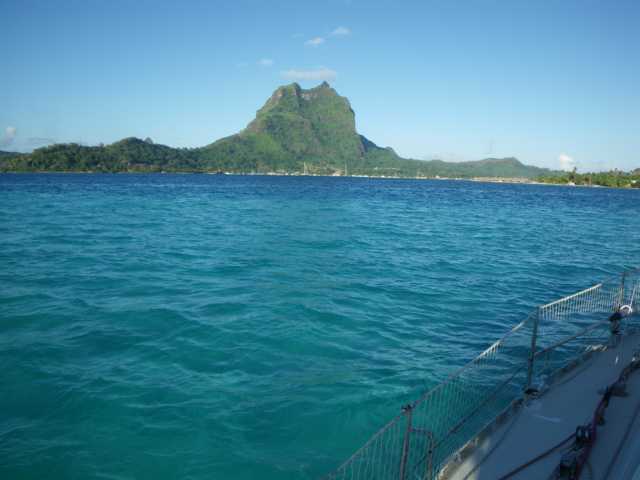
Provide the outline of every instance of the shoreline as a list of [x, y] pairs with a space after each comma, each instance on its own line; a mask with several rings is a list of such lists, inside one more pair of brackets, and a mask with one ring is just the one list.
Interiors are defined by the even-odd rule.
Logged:
[[433, 177], [413, 176], [342, 175], [318, 174], [311, 174], [276, 172], [245, 173], [229, 172], [199, 172], [195, 171], [183, 172], [142, 172], [138, 171], [116, 172], [70, 171], [35, 171], [31, 172], [17, 171], [0, 172], [0, 175], [26, 175], [35, 174], [54, 175], [160, 175], [197, 175], [232, 176], [258, 176], [281, 177], [312, 177], [345, 178], [380, 179], [399, 180], [422, 180], [445, 181], [463, 181], [481, 183], [555, 186], [575, 188], [609, 188], [619, 190], [634, 190], [634, 187], [621, 187], [598, 185], [583, 185], [562, 183], [542, 182], [531, 179], [515, 177], [447, 177], [437, 176]]

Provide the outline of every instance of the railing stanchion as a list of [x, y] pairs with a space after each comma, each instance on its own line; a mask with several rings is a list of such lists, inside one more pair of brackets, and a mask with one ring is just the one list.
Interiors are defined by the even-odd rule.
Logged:
[[534, 322], [532, 331], [530, 351], [529, 355], [528, 364], [527, 378], [525, 388], [526, 392], [531, 386], [533, 377], [534, 369], [538, 331], [538, 327], [540, 318], [540, 310], [539, 306], [536, 310], [533, 321]]
[[618, 303], [617, 308], [619, 308], [624, 304], [625, 296], [625, 284], [627, 272], [626, 270], [622, 272], [621, 278], [620, 293], [620, 297]]
[[412, 428], [412, 415], [413, 405], [408, 405], [405, 407], [403, 407], [405, 414], [407, 425], [404, 437], [400, 467], [399, 476], [399, 480], [405, 480], [406, 472], [406, 467], [409, 454], [410, 443], [410, 439]]
[[428, 445], [427, 454], [426, 470], [425, 475], [425, 480], [433, 480], [433, 464], [434, 442], [434, 437], [432, 432], [428, 430], [427, 435], [427, 441]]

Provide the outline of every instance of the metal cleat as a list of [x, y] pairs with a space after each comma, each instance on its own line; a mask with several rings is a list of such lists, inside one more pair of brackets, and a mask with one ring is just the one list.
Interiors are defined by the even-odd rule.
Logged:
[[578, 453], [575, 449], [571, 449], [562, 455], [558, 469], [556, 477], [558, 479], [572, 479], [576, 478], [578, 466], [577, 459], [578, 461]]
[[612, 395], [618, 397], [624, 397], [628, 396], [627, 387], [627, 382], [623, 380], [619, 380], [613, 384], [612, 387]]

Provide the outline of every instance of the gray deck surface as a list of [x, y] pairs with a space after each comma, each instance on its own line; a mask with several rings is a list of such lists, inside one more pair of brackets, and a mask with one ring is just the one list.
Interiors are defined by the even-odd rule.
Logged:
[[[621, 345], [596, 354], [556, 381], [547, 392], [537, 399], [532, 400], [486, 438], [480, 441], [473, 453], [454, 470], [448, 478], [459, 480], [495, 480], [537, 456], [573, 433], [578, 425], [589, 423], [595, 409], [601, 398], [601, 389], [614, 382], [640, 345], [640, 333], [623, 337]], [[632, 373], [628, 383], [628, 397], [613, 397], [605, 413], [605, 425], [598, 427], [597, 438], [586, 467], [582, 472], [581, 479], [627, 479], [640, 480], [640, 413], [640, 370]], [[561, 455], [572, 443], [568, 442], [564, 447], [510, 478], [545, 480], [554, 478], [553, 471], [559, 463]], [[610, 463], [621, 443], [621, 450], [608, 476], [605, 476]], [[627, 439], [622, 443], [626, 431], [631, 421], [634, 421]]]

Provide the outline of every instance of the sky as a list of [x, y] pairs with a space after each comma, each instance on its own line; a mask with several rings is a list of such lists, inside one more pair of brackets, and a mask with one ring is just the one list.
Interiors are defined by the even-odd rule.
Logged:
[[393, 147], [400, 155], [411, 158], [456, 161], [513, 156], [528, 164], [581, 171], [640, 168], [640, 2], [636, 0], [434, 1], [317, 0], [277, 1], [137, 1], [102, 0], [66, 1], [0, 0], [0, 150], [27, 151], [52, 143], [76, 142], [90, 145], [110, 143], [129, 136], [150, 137], [156, 142], [178, 147], [202, 146], [243, 129], [278, 86], [296, 81], [308, 89], [326, 80], [352, 103], [359, 132], [380, 145]]

